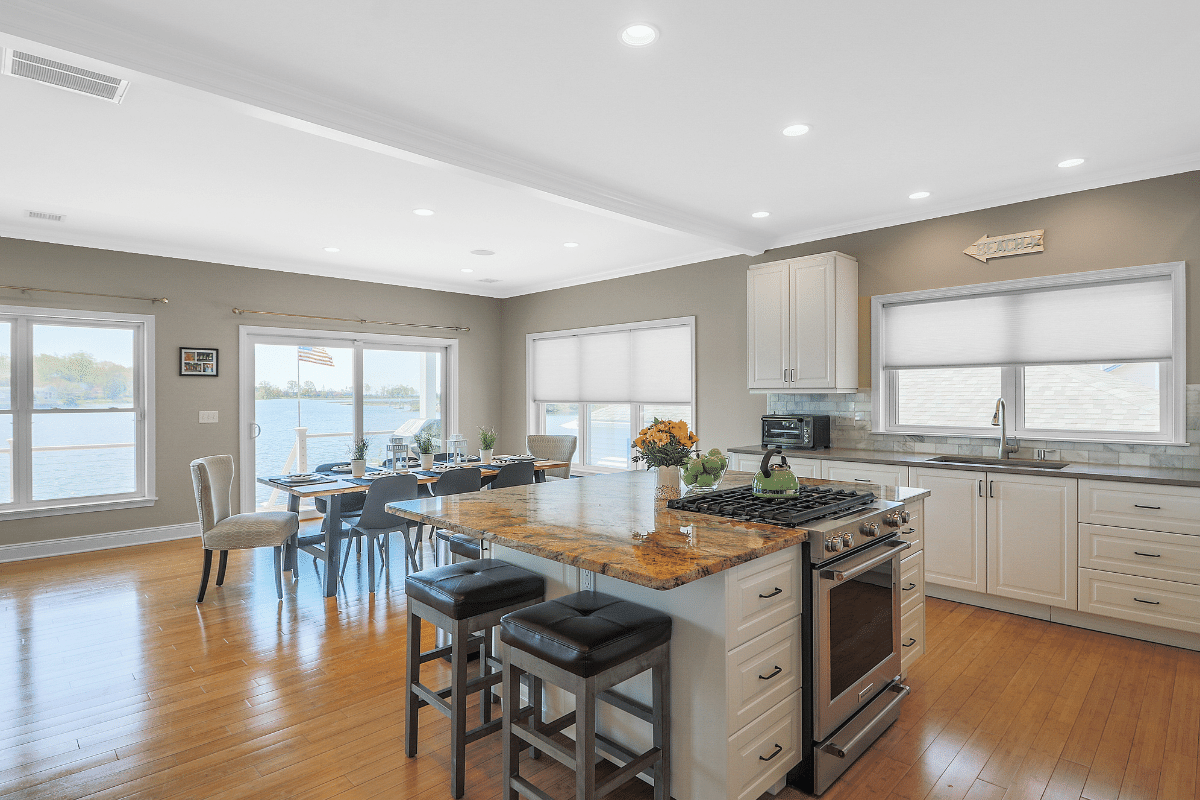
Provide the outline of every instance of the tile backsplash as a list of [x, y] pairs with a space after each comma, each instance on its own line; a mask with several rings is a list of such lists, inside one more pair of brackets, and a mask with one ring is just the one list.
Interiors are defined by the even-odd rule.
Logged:
[[[871, 432], [871, 395], [867, 393], [851, 394], [772, 394], [768, 396], [769, 413], [806, 414], [828, 414], [831, 418], [831, 444], [833, 448], [944, 455], [995, 455], [999, 437], [956, 437], [921, 435], [877, 434]], [[1147, 445], [1019, 439], [1020, 451], [1013, 457], [1033, 459], [1036, 449], [1054, 450], [1048, 458], [1068, 462], [1200, 469], [1200, 384], [1187, 385], [1186, 404], [1187, 446]]]

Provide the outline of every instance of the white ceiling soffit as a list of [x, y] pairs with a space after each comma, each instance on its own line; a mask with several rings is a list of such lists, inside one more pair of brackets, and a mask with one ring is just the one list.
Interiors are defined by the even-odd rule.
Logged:
[[604, 213], [665, 230], [697, 236], [733, 253], [758, 254], [770, 243], [763, 235], [685, 212], [657, 202], [565, 174], [428, 129], [286, 83], [232, 68], [227, 63], [198, 53], [167, 48], [124, 29], [26, 0], [4, 0], [1, 31], [153, 76], [253, 107], [264, 119], [347, 144], [418, 163], [523, 188], [555, 201]]

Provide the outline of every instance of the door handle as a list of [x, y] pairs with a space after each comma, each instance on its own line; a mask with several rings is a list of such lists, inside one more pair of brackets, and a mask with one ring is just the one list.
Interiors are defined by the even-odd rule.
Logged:
[[1156, 558], [1160, 558], [1162, 554], [1151, 554], [1143, 553], [1138, 551], [1134, 551], [1134, 554], [1140, 556]]
[[983, 481], [981, 478], [978, 482], [978, 496], [982, 498], [983, 496]]
[[767, 675], [758, 675], [759, 679], [764, 680], [769, 680], [773, 678], [782, 672], [782, 668], [776, 665], [773, 671]]
[[251, 423], [253, 430], [250, 438], [254, 439], [258, 437], [261, 433], [261, 428], [258, 423]]
[[1135, 508], [1155, 510], [1161, 510], [1161, 506], [1144, 505], [1138, 504], [1134, 504]]
[[911, 582], [900, 590], [905, 591], [909, 591], [916, 588], [916, 584]]
[[775, 587], [774, 591], [764, 595], [760, 593], [758, 596], [762, 599], [768, 599], [776, 596], [780, 594], [783, 590], [779, 587]]
[[1157, 605], [1161, 603], [1157, 601], [1144, 600], [1134, 596], [1133, 599], [1137, 602], [1147, 604]]
[[765, 757], [759, 755], [759, 760], [766, 762], [771, 760], [780, 754], [783, 750], [782, 746], [776, 743], [775, 746], [776, 750], [769, 756]]
[[906, 648], [911, 646], [915, 644], [917, 640], [914, 638], [910, 637], [908, 641], [901, 646]]
[[898, 553], [911, 547], [911, 542], [897, 542], [893, 541], [886, 543], [889, 550], [863, 563], [844, 571], [834, 570], [821, 570], [821, 578], [827, 580], [831, 579], [836, 582], [843, 582], [854, 578], [890, 560]]
[[988, 492], [989, 498], [994, 498], [994, 481], [989, 481], [989, 490]]

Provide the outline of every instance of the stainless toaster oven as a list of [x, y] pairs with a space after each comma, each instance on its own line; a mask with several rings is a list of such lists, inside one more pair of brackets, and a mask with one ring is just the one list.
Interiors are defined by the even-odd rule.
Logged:
[[826, 415], [776, 415], [762, 415], [762, 445], [799, 449], [821, 449], [830, 447], [830, 417]]

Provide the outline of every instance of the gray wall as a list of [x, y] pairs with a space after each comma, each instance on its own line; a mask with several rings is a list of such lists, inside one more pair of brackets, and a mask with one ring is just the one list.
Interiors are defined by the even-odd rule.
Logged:
[[[338, 317], [361, 318], [471, 327], [467, 333], [431, 332], [427, 335], [460, 339], [460, 430], [471, 434], [478, 425], [499, 424], [500, 401], [493, 389], [500, 381], [500, 301], [489, 298], [279, 272], [0, 238], [0, 261], [4, 284], [124, 295], [169, 297], [167, 306], [134, 301], [0, 290], [0, 304], [153, 314], [156, 321], [156, 490], [159, 501], [152, 507], [0, 522], [0, 545], [195, 522], [197, 516], [187, 464], [195, 458], [220, 453], [238, 454], [238, 332], [241, 325], [327, 329], [422, 335], [421, 330], [345, 323], [233, 315], [231, 308], [241, 307]], [[218, 378], [178, 377], [179, 346], [217, 347], [220, 353]], [[218, 410], [220, 423], [198, 425], [199, 410]]]

